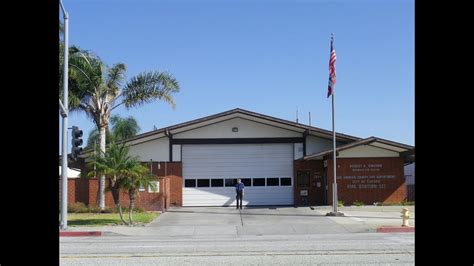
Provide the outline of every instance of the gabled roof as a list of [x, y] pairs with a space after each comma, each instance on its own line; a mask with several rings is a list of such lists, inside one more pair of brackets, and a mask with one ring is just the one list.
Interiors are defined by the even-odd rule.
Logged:
[[[287, 129], [295, 131], [303, 132], [307, 131], [309, 135], [314, 135], [332, 139], [332, 131], [301, 124], [286, 120], [261, 114], [238, 108], [231, 110], [182, 123], [140, 134], [124, 141], [128, 142], [154, 136], [162, 137], [165, 134], [169, 133], [173, 134], [178, 133], [181, 131], [188, 130], [217, 122], [216, 120], [225, 120], [226, 117], [230, 118], [237, 117], [243, 117], [257, 122], [269, 124], [269, 125], [276, 124]], [[360, 138], [336, 132], [336, 139], [344, 141], [352, 141], [359, 140]]]
[[[368, 145], [400, 153], [404, 155], [412, 155], [414, 152], [414, 147], [409, 145], [404, 144], [383, 139], [372, 136], [368, 138], [359, 140], [345, 145], [340, 146], [336, 148], [336, 152], [338, 152], [359, 146], [364, 145]], [[333, 153], [333, 149], [328, 150], [317, 153], [305, 156], [302, 160], [310, 160], [321, 159], [325, 156]]]

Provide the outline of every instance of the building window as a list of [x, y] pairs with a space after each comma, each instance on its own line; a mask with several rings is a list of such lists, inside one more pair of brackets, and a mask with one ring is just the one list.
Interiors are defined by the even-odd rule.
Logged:
[[310, 171], [298, 171], [297, 174], [297, 186], [302, 188], [306, 188], [310, 186]]
[[154, 191], [150, 185], [148, 188], [148, 192], [151, 193], [159, 193], [160, 191], [160, 182], [158, 181], [152, 181], [152, 184], [153, 182], [156, 186], [156, 187]]
[[267, 178], [266, 180], [267, 182], [267, 186], [279, 186], [279, 178]]
[[145, 191], [145, 188], [143, 184], [141, 184], [139, 188], [139, 191]]
[[244, 185], [246, 187], [250, 187], [251, 185], [251, 178], [242, 178], [241, 181]]
[[236, 179], [225, 179], [225, 187], [234, 187], [236, 183]]
[[265, 186], [265, 178], [254, 178], [253, 181], [253, 186]]
[[196, 187], [196, 180], [194, 179], [185, 179], [185, 187]]
[[281, 186], [291, 186], [291, 177], [282, 177], [281, 179], [280, 177], [280, 182]]
[[223, 187], [224, 185], [224, 180], [222, 179], [211, 179], [211, 187]]
[[210, 185], [209, 179], [198, 179], [197, 182], [197, 187], [209, 187]]

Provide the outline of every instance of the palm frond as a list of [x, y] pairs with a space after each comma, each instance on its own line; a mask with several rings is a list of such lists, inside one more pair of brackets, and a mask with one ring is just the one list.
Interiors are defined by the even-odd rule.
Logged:
[[175, 104], [172, 95], [174, 93], [179, 92], [180, 88], [176, 79], [170, 74], [163, 72], [159, 72], [154, 72], [139, 73], [139, 75], [132, 77], [123, 90], [123, 98], [126, 108], [136, 107], [150, 102], [154, 100], [162, 100], [170, 104], [174, 108]]
[[62, 34], [64, 33], [64, 25], [62, 21], [60, 19], [59, 22], [59, 33]]
[[122, 83], [125, 77], [126, 67], [126, 65], [122, 63], [118, 63], [108, 70], [107, 83], [107, 87], [116, 89], [118, 90], [122, 85]]

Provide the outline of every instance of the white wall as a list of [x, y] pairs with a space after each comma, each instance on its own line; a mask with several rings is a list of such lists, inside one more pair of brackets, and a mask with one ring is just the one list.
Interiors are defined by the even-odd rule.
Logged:
[[294, 143], [294, 160], [296, 160], [302, 158], [304, 156], [303, 151], [303, 143]]
[[[80, 171], [77, 171], [70, 168], [69, 167], [67, 171], [68, 177], [69, 178], [79, 178], [81, 173]], [[63, 167], [59, 166], [59, 177], [61, 177], [61, 168]]]
[[129, 154], [133, 156], [139, 156], [139, 161], [150, 161], [151, 158], [154, 161], [169, 161], [169, 140], [166, 136], [152, 141], [146, 142], [131, 146], [129, 146]]
[[[332, 149], [333, 146], [332, 139], [326, 139], [318, 137], [312, 136], [307, 136], [306, 141], [306, 155], [309, 155], [317, 153], [328, 150], [328, 149]], [[336, 142], [336, 146], [339, 146], [339, 143]]]
[[177, 144], [173, 144], [172, 147], [172, 151], [173, 155], [172, 153], [173, 162], [180, 162], [181, 160], [181, 145]]
[[345, 150], [339, 152], [339, 154], [338, 158], [354, 158], [375, 157], [399, 157], [399, 153], [376, 147], [368, 145], [361, 145], [363, 146], [358, 146]]
[[[176, 139], [187, 138], [266, 138], [289, 137], [302, 137], [301, 133], [259, 123], [239, 118], [235, 118], [199, 128], [176, 134], [172, 137]], [[238, 132], [232, 132], [233, 127], [238, 127]]]

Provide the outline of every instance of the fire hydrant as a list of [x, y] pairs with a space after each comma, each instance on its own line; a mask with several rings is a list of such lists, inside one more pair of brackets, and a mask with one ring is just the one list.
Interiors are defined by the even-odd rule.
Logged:
[[408, 209], [409, 208], [403, 208], [401, 213], [403, 214], [401, 215], [403, 223], [402, 222], [402, 227], [408, 227], [410, 226], [408, 222], [408, 220], [410, 217], [410, 213]]

